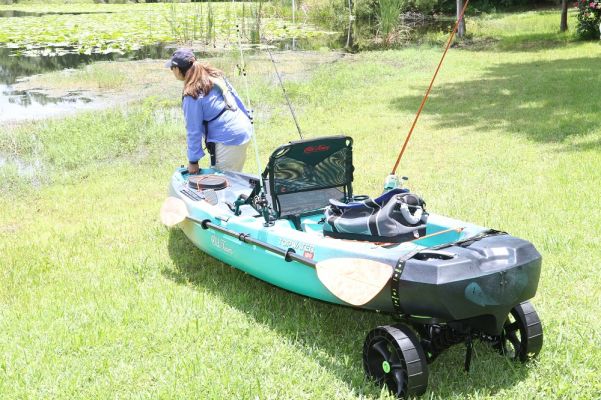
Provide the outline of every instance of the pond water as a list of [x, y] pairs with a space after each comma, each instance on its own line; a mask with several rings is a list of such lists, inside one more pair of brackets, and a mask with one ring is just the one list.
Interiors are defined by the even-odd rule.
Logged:
[[[107, 61], [157, 59], [164, 60], [170, 57], [177, 45], [160, 43], [122, 54], [118, 53], [100, 54], [82, 54], [76, 53], [76, 49], [67, 47], [46, 49], [40, 49], [37, 56], [19, 54], [18, 50], [0, 47], [0, 122], [45, 118], [51, 116], [75, 110], [90, 109], [102, 104], [107, 100], [99, 97], [92, 98], [85, 93], [74, 91], [68, 92], [67, 96], [55, 97], [44, 93], [43, 88], [27, 90], [28, 91], [17, 90], [13, 87], [18, 81], [30, 76], [47, 72], [77, 68], [98, 61]], [[341, 47], [340, 41], [335, 37], [317, 40], [301, 39], [280, 40], [269, 44], [277, 50], [315, 50], [321, 48], [332, 48]], [[260, 46], [245, 46], [247, 52], [258, 52], [262, 51]], [[196, 52], [201, 56], [209, 56], [209, 53]]]
[[417, 37], [425, 35], [429, 33], [435, 33], [442, 32], [449, 33], [454, 27], [455, 19], [451, 18], [436, 18], [415, 13], [408, 13], [400, 17], [402, 25], [410, 29], [413, 37]]
[[[16, 10], [0, 10], [0, 18], [21, 17], [37, 17], [45, 15], [53, 15], [51, 14], [60, 15], [76, 15], [91, 14], [100, 13], [98, 12], [43, 12], [45, 13], [37, 12], [32, 12]], [[104, 13], [106, 12], [101, 12]]]
[[[80, 54], [81, 49], [74, 47], [56, 45], [45, 47], [28, 46], [21, 48], [0, 47], [0, 122], [43, 118], [76, 110], [93, 108], [104, 104], [108, 100], [98, 97], [91, 97], [85, 93], [72, 91], [61, 97], [50, 96], [41, 88], [25, 90], [17, 90], [14, 86], [18, 81], [33, 75], [54, 71], [77, 68], [98, 61], [138, 60], [145, 59], [167, 59], [177, 45], [159, 43], [123, 53], [110, 52], [105, 55], [106, 47], [86, 50], [88, 54]], [[274, 41], [270, 45], [279, 50], [301, 50], [340, 49], [344, 47], [346, 42], [346, 34], [335, 34]], [[412, 33], [413, 38], [433, 31], [438, 32], [449, 32], [452, 28], [453, 20], [438, 20], [416, 16], [405, 16], [403, 22]], [[58, 12], [42, 13], [7, 10], [0, 12], [0, 18], [16, 18], [15, 23], [22, 17], [38, 17], [48, 14], [94, 14], [98, 12]], [[254, 47], [254, 51], [261, 51], [260, 47]]]
[[31, 56], [19, 55], [14, 49], [0, 48], [0, 122], [43, 118], [69, 111], [96, 107], [104, 99], [96, 98], [91, 98], [80, 92], [72, 91], [65, 96], [55, 97], [45, 94], [42, 89], [37, 89], [22, 91], [13, 89], [13, 85], [21, 79], [41, 73], [79, 67], [97, 61], [138, 60], [150, 58], [155, 59], [167, 59], [173, 51], [173, 45], [158, 44], [154, 46], [146, 46], [134, 51], [123, 54], [112, 53], [106, 54], [80, 54], [74, 53], [72, 48], [53, 49], [50, 55]]

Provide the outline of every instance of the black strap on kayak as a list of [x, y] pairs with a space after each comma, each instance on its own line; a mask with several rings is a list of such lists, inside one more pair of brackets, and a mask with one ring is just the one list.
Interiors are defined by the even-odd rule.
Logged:
[[399, 291], [400, 287], [399, 287], [401, 276], [405, 267], [406, 262], [417, 254], [423, 249], [418, 250], [410, 252], [402, 257], [400, 257], [393, 271], [393, 274], [391, 280], [391, 297], [394, 310], [396, 314], [400, 316], [406, 314], [401, 305], [400, 300]]

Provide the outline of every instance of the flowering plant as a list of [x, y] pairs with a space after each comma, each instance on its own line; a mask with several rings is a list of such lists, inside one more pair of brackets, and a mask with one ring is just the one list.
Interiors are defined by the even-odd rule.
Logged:
[[601, 0], [578, 0], [578, 6], [579, 10], [577, 18], [578, 22], [577, 31], [578, 36], [583, 39], [587, 39], [600, 38], [601, 10]]

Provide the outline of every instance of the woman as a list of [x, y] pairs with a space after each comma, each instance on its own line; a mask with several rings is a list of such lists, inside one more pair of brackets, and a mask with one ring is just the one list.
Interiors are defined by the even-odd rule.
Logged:
[[187, 140], [188, 171], [192, 174], [198, 173], [199, 169], [198, 162], [204, 156], [203, 145], [203, 138], [207, 149], [211, 156], [211, 166], [221, 170], [241, 171], [246, 158], [246, 150], [251, 136], [252, 128], [248, 112], [233, 88], [225, 78], [223, 72], [207, 64], [197, 61], [192, 51], [188, 49], [178, 49], [165, 65], [170, 68], [176, 79], [184, 82], [182, 105], [186, 124]]

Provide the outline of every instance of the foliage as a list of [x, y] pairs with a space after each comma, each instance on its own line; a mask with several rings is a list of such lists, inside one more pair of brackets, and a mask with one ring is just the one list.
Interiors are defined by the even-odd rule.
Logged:
[[[455, 0], [354, 0], [352, 4], [353, 20], [350, 24], [356, 48], [361, 49], [398, 47], [409, 42], [424, 41], [415, 32], [415, 27], [419, 25], [420, 21], [425, 21], [425, 25], [432, 21], [434, 16], [438, 19], [455, 19], [456, 4]], [[305, 0], [302, 5], [307, 9], [309, 19], [319, 25], [346, 33], [349, 28], [348, 7], [348, 1], [334, 0]], [[468, 24], [476, 16], [495, 18], [495, 14], [505, 11], [540, 9], [544, 12], [557, 4], [556, 0], [500, 0], [472, 0], [467, 10], [467, 20]], [[442, 28], [446, 24], [441, 24], [441, 28], [432, 30], [426, 33], [428, 41], [439, 42], [441, 36], [448, 32], [449, 28]]]
[[578, 24], [576, 30], [578, 37], [582, 39], [599, 39], [601, 35], [601, 0], [578, 0], [578, 17], [577, 15]]
[[[219, 45], [223, 47], [236, 41], [236, 27], [242, 18], [241, 26], [249, 28], [242, 30], [243, 40], [250, 41], [253, 31], [258, 33], [257, 24], [260, 24], [261, 37], [267, 40], [281, 40], [293, 37], [302, 38], [327, 35], [306, 24], [292, 24], [285, 20], [271, 17], [262, 18], [258, 5], [250, 3], [251, 15], [241, 16], [243, 7], [249, 7], [246, 3], [203, 2], [199, 3], [141, 4], [65, 4], [50, 6], [44, 4], [0, 6], [0, 10], [16, 10], [40, 13], [44, 15], [34, 17], [0, 18], [0, 43], [12, 49], [16, 54], [33, 55], [48, 55], [69, 53], [90, 54], [121, 54], [160, 42], [187, 42], [196, 41], [212, 47]], [[243, 21], [251, 18], [251, 23]]]

